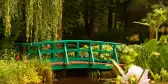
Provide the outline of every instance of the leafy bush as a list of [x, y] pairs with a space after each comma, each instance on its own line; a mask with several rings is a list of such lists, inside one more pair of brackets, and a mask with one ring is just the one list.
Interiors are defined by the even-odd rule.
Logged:
[[1, 46], [0, 44], [0, 59], [4, 59], [8, 60], [12, 59], [16, 56], [16, 52], [13, 41], [12, 42], [11, 37], [9, 41], [9, 39], [1, 39], [0, 42]]
[[31, 61], [31, 65], [35, 66], [35, 69], [38, 74], [42, 79], [42, 81], [48, 84], [52, 84], [53, 78], [52, 67], [51, 69], [52, 66], [49, 60], [41, 60], [41, 61], [37, 59], [32, 59]]
[[10, 60], [15, 58], [16, 54], [16, 50], [12, 49], [2, 49], [4, 50], [0, 50], [0, 59]]
[[[1, 78], [0, 83], [3, 84], [25, 84], [29, 83], [33, 84], [41, 82], [44, 77], [41, 75], [45, 75], [40, 73], [44, 73], [44, 71], [47, 71], [47, 73], [50, 73], [50, 78], [52, 75], [51, 67], [48, 64], [50, 63], [47, 61], [43, 61], [41, 62], [37, 60], [25, 61], [17, 61], [17, 62], [13, 60], [0, 60], [0, 80]], [[49, 84], [48, 82], [47, 84]]]
[[128, 65], [135, 63], [135, 59], [137, 56], [138, 55], [136, 51], [133, 51], [135, 50], [131, 47], [133, 46], [122, 45], [124, 46], [118, 47], [117, 48], [119, 56], [119, 60], [120, 62], [125, 64]]
[[135, 64], [139, 66], [144, 68], [148, 68], [152, 77], [155, 81], [168, 81], [168, 80], [165, 79], [168, 77], [167, 71], [165, 70], [168, 70], [168, 56], [167, 58], [168, 52], [168, 45], [167, 40], [168, 40], [167, 36], [162, 36], [158, 42], [154, 39], [155, 40], [149, 40], [148, 42], [141, 45], [130, 45], [128, 46], [124, 45], [118, 48], [119, 60], [120, 61], [126, 64], [127, 65]]

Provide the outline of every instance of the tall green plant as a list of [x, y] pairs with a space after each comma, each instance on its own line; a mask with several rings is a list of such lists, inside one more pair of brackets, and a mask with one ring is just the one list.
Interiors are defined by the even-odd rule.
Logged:
[[133, 22], [135, 23], [147, 26], [151, 28], [155, 31], [155, 39], [158, 40], [158, 30], [161, 25], [167, 20], [167, 9], [163, 8], [155, 8], [157, 9], [152, 9], [154, 10], [150, 13], [148, 13], [146, 18], [142, 19], [142, 22]]

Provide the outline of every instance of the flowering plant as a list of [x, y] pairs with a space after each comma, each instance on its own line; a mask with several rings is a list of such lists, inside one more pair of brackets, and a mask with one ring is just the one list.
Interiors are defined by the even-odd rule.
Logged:
[[142, 68], [135, 65], [134, 65], [129, 68], [127, 73], [125, 74], [123, 69], [117, 64], [115, 60], [112, 59], [113, 66], [116, 72], [116, 68], [117, 70], [122, 76], [120, 82], [123, 84], [149, 84], [150, 79], [148, 79], [148, 69], [143, 70]]
[[132, 66], [131, 66], [126, 74], [126, 78], [125, 80], [122, 76], [121, 81], [123, 83], [137, 84], [149, 84], [150, 79], [148, 79], [148, 69], [143, 70], [142, 68], [134, 65]]

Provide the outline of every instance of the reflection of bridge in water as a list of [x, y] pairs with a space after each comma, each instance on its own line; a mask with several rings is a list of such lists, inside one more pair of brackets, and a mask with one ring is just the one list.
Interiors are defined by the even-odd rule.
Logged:
[[117, 45], [123, 45], [119, 43], [109, 42], [98, 41], [86, 40], [59, 40], [57, 41], [45, 41], [41, 42], [23, 43], [16, 43], [16, 46], [18, 53], [22, 47], [23, 48], [27, 49], [25, 51], [29, 60], [31, 58], [34, 56], [38, 56], [41, 59], [48, 58], [51, 62], [53, 66], [52, 68], [53, 70], [70, 69], [86, 68], [97, 69], [112, 69], [112, 67], [105, 65], [111, 63], [111, 60], [109, 59], [113, 59], [117, 62], [118, 62], [118, 58], [116, 48]]

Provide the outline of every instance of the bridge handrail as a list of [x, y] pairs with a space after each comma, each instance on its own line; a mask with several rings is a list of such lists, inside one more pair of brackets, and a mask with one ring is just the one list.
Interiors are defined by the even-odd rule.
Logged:
[[37, 49], [39, 57], [41, 58], [41, 53], [42, 55], [41, 51], [42, 53], [41, 48], [40, 50], [42, 44], [49, 44], [53, 45], [53, 47], [50, 51], [49, 49], [50, 53], [54, 54], [53, 53], [55, 54], [51, 57], [53, 58], [57, 57], [55, 55], [56, 52], [57, 54], [57, 51], [54, 51], [57, 49], [55, 45], [57, 44], [55, 43], [63, 43], [64, 47], [64, 54], [65, 54], [64, 58], [64, 62], [65, 64], [69, 63], [68, 57], [67, 54], [68, 50], [69, 50], [71, 49], [67, 49], [67, 43], [77, 43], [76, 49], [74, 49], [74, 52], [77, 52], [77, 57], [79, 57], [79, 51], [83, 51], [84, 50], [80, 49], [80, 43], [89, 43], [89, 50], [87, 51], [91, 52], [89, 56], [90, 59], [89, 60], [90, 63], [94, 63], [94, 59], [92, 51], [92, 44], [96, 44], [100, 45], [100, 50], [97, 51], [101, 53], [103, 52], [102, 47], [102, 45], [109, 44], [109, 45], [113, 45], [113, 54], [114, 52], [113, 57], [118, 63], [118, 57], [116, 49], [117, 44], [118, 45], [122, 45], [121, 43], [109, 42], [98, 41], [88, 40], [60, 40], [56, 41], [46, 41], [38, 42], [22, 43], [16, 43], [16, 45], [26, 46], [27, 48], [28, 58], [30, 58], [30, 46], [38, 46], [38, 51]]

